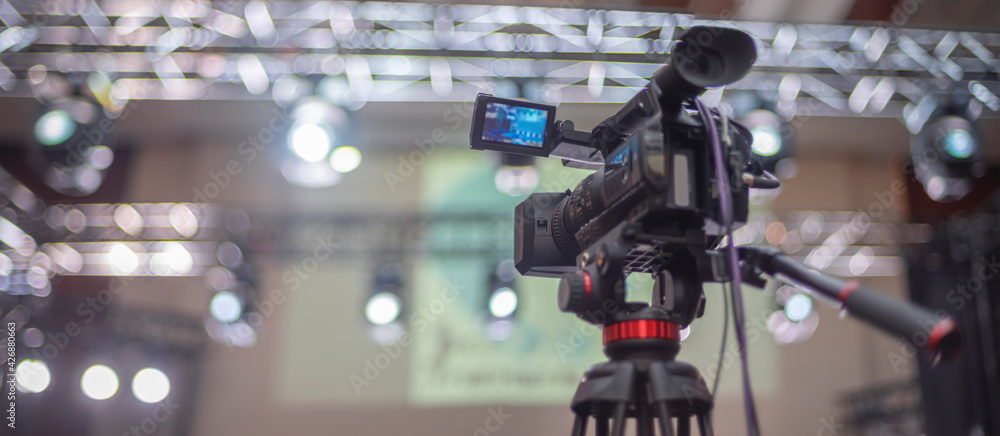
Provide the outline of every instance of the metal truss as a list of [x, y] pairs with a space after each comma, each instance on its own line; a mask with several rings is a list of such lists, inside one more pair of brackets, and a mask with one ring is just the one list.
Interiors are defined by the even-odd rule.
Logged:
[[[113, 96], [119, 99], [273, 99], [281, 103], [315, 91], [352, 108], [370, 101], [393, 102], [467, 101], [484, 89], [550, 102], [623, 102], [668, 58], [671, 42], [686, 28], [700, 24], [728, 25], [745, 30], [758, 40], [759, 59], [750, 75], [725, 90], [753, 90], [777, 100], [778, 111], [787, 116], [837, 115], [898, 117], [911, 127], [920, 125], [934, 104], [927, 95], [956, 92], [972, 94], [977, 112], [994, 118], [1000, 110], [998, 63], [1000, 34], [900, 28], [891, 24], [866, 26], [781, 24], [698, 20], [693, 15], [631, 11], [599, 11], [568, 8], [296, 1], [284, 2], [89, 0], [0, 0], [0, 18], [7, 27], [0, 30], [0, 86], [9, 97], [38, 95], [31, 90], [46, 70], [68, 73], [104, 72], [114, 80]], [[719, 103], [722, 89], [707, 94], [708, 103]]]
[[[254, 213], [254, 224], [248, 243], [250, 250], [262, 259], [288, 260], [313, 257], [319, 248], [337, 259], [367, 259], [377, 263], [381, 261], [409, 261], [420, 258], [481, 260], [485, 263], [494, 263], [512, 256], [514, 222], [510, 212], [449, 212], [431, 215], [421, 214], [304, 214], [276, 214]], [[820, 270], [840, 276], [897, 276], [904, 267], [897, 248], [902, 243], [922, 243], [932, 239], [933, 231], [928, 225], [873, 221], [864, 212], [812, 211], [789, 211], [778, 214], [763, 211], [752, 213], [747, 223], [733, 234], [737, 245], [772, 245], [780, 247], [789, 256]]]

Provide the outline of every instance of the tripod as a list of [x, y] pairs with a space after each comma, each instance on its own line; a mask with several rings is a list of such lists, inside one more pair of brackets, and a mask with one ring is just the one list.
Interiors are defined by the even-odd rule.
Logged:
[[[695, 417], [701, 436], [713, 435], [711, 423], [712, 397], [704, 380], [693, 365], [673, 360], [680, 349], [677, 324], [657, 319], [646, 310], [640, 310], [628, 319], [605, 327], [604, 334], [605, 353], [611, 360], [595, 365], [586, 371], [572, 400], [571, 409], [576, 415], [572, 432], [572, 436], [585, 436], [590, 416], [596, 420], [596, 435], [624, 435], [626, 418], [635, 418], [638, 436], [654, 435], [654, 420], [658, 423], [660, 436], [686, 436], [691, 434], [691, 418]], [[674, 433], [674, 418], [677, 422]]]

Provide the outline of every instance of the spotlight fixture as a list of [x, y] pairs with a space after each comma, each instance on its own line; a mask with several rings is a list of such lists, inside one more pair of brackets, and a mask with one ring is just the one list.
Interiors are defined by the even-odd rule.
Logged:
[[386, 343], [394, 341], [403, 333], [402, 318], [405, 308], [403, 293], [405, 288], [405, 271], [403, 265], [396, 263], [387, 263], [379, 266], [376, 272], [373, 284], [364, 303], [363, 312], [369, 334], [375, 342]]
[[765, 109], [753, 109], [740, 117], [740, 122], [750, 130], [753, 138], [751, 148], [753, 159], [760, 163], [764, 170], [775, 174], [780, 178], [786, 178], [794, 175], [794, 171], [789, 171], [784, 167], [792, 162], [784, 160], [792, 158], [794, 154], [793, 147], [793, 139], [787, 121], [771, 110]]
[[166, 398], [170, 391], [170, 382], [168, 376], [158, 369], [148, 367], [137, 372], [133, 378], [131, 390], [135, 398], [145, 403], [156, 403]]
[[84, 394], [88, 397], [97, 400], [104, 400], [113, 396], [117, 391], [119, 386], [119, 382], [117, 374], [114, 370], [105, 365], [95, 365], [88, 368], [83, 374], [81, 378], [81, 388]]
[[491, 272], [487, 282], [487, 291], [485, 301], [485, 311], [487, 335], [490, 339], [498, 341], [508, 339], [513, 331], [513, 322], [519, 306], [519, 295], [516, 290], [515, 279], [517, 275], [514, 260], [507, 259], [497, 264]]
[[301, 100], [290, 112], [294, 121], [288, 131], [287, 144], [292, 156], [281, 165], [281, 172], [289, 182], [302, 187], [313, 188], [330, 187], [340, 182], [343, 173], [351, 172], [361, 164], [361, 153], [356, 147], [344, 145], [348, 140], [347, 127], [349, 122], [347, 113], [341, 108], [321, 98], [313, 96]]
[[15, 377], [17, 388], [23, 392], [34, 393], [42, 392], [49, 386], [51, 379], [51, 374], [46, 364], [40, 360], [23, 360], [17, 367], [15, 371]]
[[911, 153], [916, 177], [923, 186], [928, 197], [939, 202], [949, 202], [961, 199], [972, 189], [974, 179], [981, 177], [985, 174], [984, 151], [972, 120], [967, 114], [967, 104], [952, 102], [937, 109], [935, 118], [924, 124], [918, 133], [911, 137]]
[[[88, 195], [96, 191], [103, 181], [105, 171], [114, 160], [113, 146], [115, 126], [104, 107], [99, 102], [103, 94], [88, 87], [84, 84], [71, 84], [71, 88], [76, 90], [70, 95], [47, 100], [32, 128], [32, 140], [36, 156], [34, 164], [41, 173], [46, 184], [63, 194], [78, 196]], [[88, 84], [103, 82], [96, 80], [88, 80]]]

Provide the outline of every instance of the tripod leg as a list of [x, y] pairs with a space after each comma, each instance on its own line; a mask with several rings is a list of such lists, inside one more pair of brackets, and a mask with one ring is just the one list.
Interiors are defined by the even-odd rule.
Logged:
[[616, 403], [612, 419], [612, 436], [624, 436], [625, 424], [625, 416], [626, 408], [628, 403], [624, 401]]
[[673, 427], [671, 419], [668, 408], [666, 402], [658, 403], [659, 414], [659, 418], [660, 430], [661, 436], [673, 436]]
[[598, 418], [597, 417], [596, 427], [595, 431], [597, 436], [608, 436], [609, 432], [609, 420], [607, 416], [603, 416]]
[[677, 432], [678, 436], [690, 436], [691, 431], [690, 418], [689, 416], [678, 416], [677, 421], [678, 421], [677, 428]]
[[650, 409], [651, 405], [646, 400], [648, 399], [646, 395], [640, 393], [640, 398], [635, 405], [636, 409], [637, 436], [654, 436], [653, 419]]
[[571, 436], [585, 436], [587, 427], [588, 415], [583, 413], [576, 414]]
[[705, 412], [705, 413], [698, 415], [698, 419], [699, 431], [701, 436], [714, 436], [714, 431], [712, 425], [710, 412]]

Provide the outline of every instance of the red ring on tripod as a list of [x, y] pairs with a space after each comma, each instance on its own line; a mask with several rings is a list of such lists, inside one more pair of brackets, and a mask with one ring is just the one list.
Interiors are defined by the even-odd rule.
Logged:
[[603, 328], [603, 341], [605, 345], [612, 342], [630, 339], [666, 339], [679, 341], [679, 326], [673, 323], [661, 320], [638, 319], [640, 320], [629, 320], [607, 326]]

